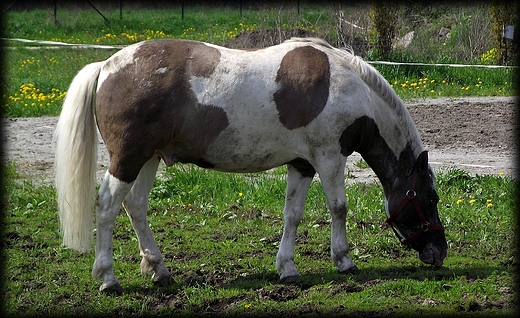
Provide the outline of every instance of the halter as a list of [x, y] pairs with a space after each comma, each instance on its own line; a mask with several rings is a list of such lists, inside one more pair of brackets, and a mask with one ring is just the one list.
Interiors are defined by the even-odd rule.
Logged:
[[[411, 183], [409, 188], [406, 192], [405, 197], [397, 208], [386, 221], [386, 222], [392, 226], [392, 227], [402, 238], [401, 242], [405, 245], [409, 245], [415, 240], [422, 234], [427, 231], [432, 230], [444, 231], [444, 227], [439, 225], [432, 225], [428, 222], [426, 220], [422, 212], [422, 210], [417, 200], [417, 194], [415, 190], [416, 181], [418, 176], [417, 167], [416, 167], [413, 172]], [[409, 237], [405, 239], [403, 235], [397, 229], [397, 227], [392, 224], [405, 207], [410, 201], [411, 201], [420, 219], [421, 223], [421, 228]]]

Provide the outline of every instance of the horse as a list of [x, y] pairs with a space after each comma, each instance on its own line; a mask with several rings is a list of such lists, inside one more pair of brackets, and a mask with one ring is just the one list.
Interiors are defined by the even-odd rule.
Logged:
[[[124, 291], [113, 270], [112, 239], [114, 222], [122, 204], [136, 233], [141, 257], [140, 272], [152, 274], [154, 284], [169, 284], [172, 279], [150, 229], [147, 219], [148, 198], [161, 160], [168, 166], [178, 163], [194, 164], [204, 168], [236, 173], [257, 172], [287, 165], [287, 178], [283, 232], [275, 264], [281, 282], [290, 282], [300, 279], [294, 261], [295, 237], [311, 182], [317, 172], [325, 195], [331, 218], [331, 259], [339, 272], [356, 274], [360, 271], [349, 255], [346, 226], [345, 164], [349, 155], [357, 151], [376, 174], [384, 191], [387, 222], [401, 241], [417, 251], [420, 261], [440, 267], [447, 254], [447, 242], [437, 209], [439, 198], [436, 191], [435, 178], [418, 131], [405, 105], [385, 79], [377, 70], [347, 49], [336, 48], [320, 38], [292, 38], [278, 45], [256, 50], [237, 50], [197, 41], [170, 39], [147, 40], [125, 47], [104, 61], [89, 64], [79, 71], [70, 84], [54, 134], [57, 201], [63, 245], [80, 252], [88, 252], [93, 242], [94, 210], [96, 215], [95, 258], [92, 271], [93, 278], [102, 281], [99, 291], [120, 294]], [[108, 151], [110, 162], [96, 196], [97, 129]]]

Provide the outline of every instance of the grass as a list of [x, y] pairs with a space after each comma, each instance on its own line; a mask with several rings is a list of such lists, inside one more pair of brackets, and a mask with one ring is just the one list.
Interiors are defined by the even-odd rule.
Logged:
[[183, 165], [166, 168], [163, 177], [157, 179], [150, 199], [149, 223], [175, 281], [171, 287], [156, 287], [138, 272], [140, 260], [135, 235], [124, 212], [118, 216], [114, 230], [115, 273], [127, 291], [122, 297], [108, 297], [98, 292], [99, 283], [91, 279], [90, 272], [94, 256], [93, 251], [81, 255], [60, 246], [54, 187], [33, 185], [30, 180], [21, 180], [13, 163], [4, 171], [6, 186], [4, 232], [6, 238], [4, 284], [4, 312], [8, 315], [158, 315], [202, 315], [206, 314], [241, 315], [283, 314], [398, 315], [432, 314], [459, 315], [482, 313], [489, 315], [513, 314], [516, 305], [514, 284], [516, 263], [514, 215], [517, 183], [508, 177], [494, 176], [470, 176], [462, 170], [448, 170], [437, 175], [440, 198], [439, 211], [449, 244], [449, 253], [444, 265], [438, 269], [423, 265], [415, 256], [413, 251], [402, 247], [392, 232], [385, 226], [382, 188], [378, 183], [357, 183], [347, 187], [349, 210], [347, 225], [353, 258], [362, 272], [358, 276], [337, 274], [330, 259], [330, 220], [319, 182], [313, 182], [306, 205], [306, 211], [298, 232], [295, 259], [303, 280], [298, 284], [278, 284], [274, 263], [283, 224], [282, 210], [285, 187], [285, 167], [270, 172], [240, 175], [206, 171], [190, 165]]
[[[179, 7], [159, 9], [129, 8], [123, 11], [123, 20], [119, 19], [119, 9], [109, 8], [102, 10], [110, 22], [106, 24], [103, 19], [90, 9], [82, 10], [75, 8], [58, 9], [59, 26], [54, 24], [51, 9], [41, 9], [21, 12], [9, 11], [5, 14], [4, 36], [10, 38], [22, 38], [84, 44], [126, 45], [147, 39], [160, 38], [174, 38], [200, 40], [222, 45], [235, 38], [239, 33], [249, 30], [302, 28], [332, 40], [337, 39], [336, 20], [337, 8], [331, 5], [306, 4], [299, 15], [294, 7], [280, 8], [267, 6], [261, 10], [243, 10], [242, 18], [236, 7], [186, 6], [184, 19], [180, 19], [181, 13]], [[91, 62], [103, 60], [115, 53], [118, 49], [54, 49], [30, 50], [25, 47], [34, 45], [2, 40], [1, 45], [11, 49], [5, 49], [5, 60], [0, 63], [7, 81], [3, 87], [2, 105], [6, 117], [52, 116], [60, 114], [62, 99], [73, 77], [82, 67]], [[398, 66], [376, 65], [377, 69], [383, 74], [402, 99], [471, 96], [512, 96], [516, 94], [517, 72], [511, 69], [488, 69], [415, 66]], [[430, 46], [427, 51], [439, 52], [438, 57], [430, 56], [426, 62], [423, 57], [399, 52], [395, 54], [395, 61], [485, 64], [490, 64], [489, 48], [479, 54], [477, 60], [461, 61], [449, 56], [453, 46], [460, 45], [455, 41], [447, 41], [448, 49], [436, 41], [426, 41]], [[357, 18], [364, 15], [364, 11], [355, 6], [351, 12], [359, 11]]]

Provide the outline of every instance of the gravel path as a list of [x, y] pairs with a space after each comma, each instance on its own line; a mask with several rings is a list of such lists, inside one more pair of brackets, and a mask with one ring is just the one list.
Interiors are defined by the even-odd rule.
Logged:
[[[430, 154], [430, 163], [435, 172], [453, 167], [466, 170], [471, 174], [488, 174], [497, 175], [502, 172], [507, 175], [517, 177], [518, 170], [514, 161], [516, 144], [517, 111], [516, 98], [506, 97], [446, 98], [428, 100], [420, 100], [408, 103], [407, 106], [419, 130], [424, 143]], [[52, 135], [58, 119], [57, 117], [3, 119], [3, 136], [4, 159], [8, 162], [15, 162], [22, 179], [30, 179], [37, 184], [52, 184], [53, 157]], [[371, 181], [376, 179], [371, 169], [359, 169], [355, 164], [362, 158], [355, 152], [349, 159], [347, 166], [347, 172], [350, 178], [348, 182]], [[108, 156], [100, 140], [98, 167], [98, 180], [100, 181], [108, 163]]]

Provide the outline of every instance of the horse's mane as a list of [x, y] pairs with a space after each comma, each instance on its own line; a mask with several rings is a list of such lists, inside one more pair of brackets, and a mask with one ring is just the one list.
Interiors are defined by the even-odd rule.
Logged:
[[392, 88], [386, 79], [371, 65], [364, 61], [361, 57], [354, 55], [352, 48], [339, 49], [334, 47], [324, 40], [320, 38], [301, 38], [293, 37], [290, 39], [285, 41], [284, 43], [296, 42], [307, 42], [322, 46], [330, 50], [330, 52], [339, 57], [351, 69], [369, 86], [375, 91], [382, 100], [386, 101], [386, 103], [397, 115], [406, 127], [415, 127], [409, 132], [414, 135], [407, 139], [418, 140], [418, 150], [421, 150], [422, 144], [420, 137], [415, 125], [404, 104]]

